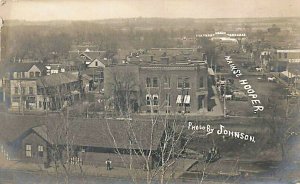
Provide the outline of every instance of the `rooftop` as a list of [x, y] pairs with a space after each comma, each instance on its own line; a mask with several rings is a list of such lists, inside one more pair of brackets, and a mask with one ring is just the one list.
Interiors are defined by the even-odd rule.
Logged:
[[42, 70], [44, 69], [44, 64], [42, 63], [13, 63], [9, 65], [7, 71], [10, 72], [26, 72], [28, 71], [34, 66], [38, 67], [41, 71]]
[[78, 76], [74, 74], [68, 72], [64, 72], [62, 73], [58, 73], [46, 76], [45, 76], [38, 78], [37, 82], [37, 86], [45, 87], [49, 87], [58, 86], [64, 84], [70, 83], [78, 81]]

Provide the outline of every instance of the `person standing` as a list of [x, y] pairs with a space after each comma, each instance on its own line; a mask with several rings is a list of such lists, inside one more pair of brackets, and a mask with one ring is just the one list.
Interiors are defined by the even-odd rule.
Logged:
[[106, 166], [107, 170], [111, 170], [111, 163], [110, 159], [107, 159], [105, 163], [106, 163]]

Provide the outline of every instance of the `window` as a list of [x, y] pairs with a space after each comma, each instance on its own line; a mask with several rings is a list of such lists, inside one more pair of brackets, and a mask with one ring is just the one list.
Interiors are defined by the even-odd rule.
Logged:
[[27, 98], [27, 100], [28, 103], [35, 103], [35, 99], [36, 101], [35, 97], [31, 97], [33, 96]]
[[25, 78], [25, 72], [22, 72], [22, 78]]
[[168, 92], [168, 94], [166, 94], [166, 99], [165, 97], [166, 102], [166, 106], [171, 106], [171, 96]]
[[33, 78], [34, 76], [34, 72], [30, 72], [29, 74], [30, 78]]
[[184, 82], [183, 86], [185, 87], [183, 88], [190, 88], [189, 77], [185, 77], [183, 82]]
[[203, 88], [204, 86], [204, 77], [202, 76], [200, 76], [199, 84], [199, 88]]
[[27, 92], [26, 91], [25, 87], [21, 87], [21, 91], [23, 95]]
[[153, 95], [153, 105], [158, 105], [159, 102], [158, 95]]
[[183, 88], [183, 80], [180, 76], [178, 79], [177, 85], [178, 83], [177, 87], [179, 88]]
[[31, 94], [32, 96], [33, 92], [33, 87], [29, 87], [29, 94]]
[[164, 88], [170, 88], [170, 77], [165, 77], [164, 80]]
[[44, 148], [43, 150], [44, 147], [40, 145], [38, 145], [38, 155], [39, 157], [43, 157], [43, 156]]
[[199, 95], [198, 98], [198, 110], [203, 108], [203, 105], [204, 95]]
[[40, 76], [40, 72], [35, 72], [35, 77], [39, 77]]
[[96, 66], [98, 66], [98, 62], [96, 60], [95, 65]]
[[151, 87], [151, 80], [148, 76], [146, 79], [146, 87]]
[[17, 72], [17, 78], [21, 78], [21, 73], [19, 72]]
[[39, 101], [39, 108], [42, 108], [42, 101]]
[[25, 156], [28, 157], [32, 157], [32, 146], [28, 144], [26, 144], [25, 147]]
[[146, 95], [146, 105], [151, 105], [151, 95]]
[[286, 53], [284, 53], [284, 58], [286, 59], [288, 54]]
[[181, 88], [190, 88], [189, 77], [178, 77], [178, 86], [176, 87]]
[[15, 94], [19, 94], [19, 87], [15, 87]]
[[278, 53], [278, 57], [281, 58], [281, 53]]
[[158, 78], [156, 77], [153, 78], [153, 83], [152, 87], [158, 87]]
[[20, 102], [20, 97], [13, 97], [12, 100], [12, 102]]

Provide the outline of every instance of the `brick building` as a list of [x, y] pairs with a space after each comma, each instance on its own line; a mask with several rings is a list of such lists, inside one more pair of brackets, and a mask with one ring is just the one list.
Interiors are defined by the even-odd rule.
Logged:
[[152, 112], [157, 113], [195, 113], [202, 112], [207, 110], [207, 96], [208, 92], [207, 85], [207, 67], [205, 63], [189, 63], [185, 64], [156, 65], [142, 66], [139, 69], [140, 86], [142, 87], [142, 92], [141, 97], [145, 99], [143, 101], [142, 99], [140, 104], [142, 113], [148, 113]]
[[[207, 80], [208, 74], [206, 62], [196, 61], [190, 61], [190, 62], [163, 64], [153, 64], [133, 65], [129, 64], [110, 66], [105, 68], [105, 74], [106, 78], [105, 83], [105, 95], [108, 101], [114, 101], [115, 104], [128, 97], [128, 101], [131, 106], [132, 111], [140, 113], [173, 113], [199, 113], [207, 111], [207, 97], [208, 93]], [[115, 99], [120, 97], [120, 91], [123, 91], [122, 96], [125, 98]], [[117, 88], [121, 90], [116, 91]]]

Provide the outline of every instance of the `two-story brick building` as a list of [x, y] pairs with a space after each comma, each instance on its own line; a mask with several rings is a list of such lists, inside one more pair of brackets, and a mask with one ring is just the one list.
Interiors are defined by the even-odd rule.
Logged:
[[141, 97], [142, 99], [140, 105], [142, 113], [148, 113], [152, 112], [157, 113], [197, 113], [207, 111], [207, 96], [208, 92], [207, 85], [207, 67], [205, 62], [190, 62], [192, 63], [176, 64], [171, 64], [140, 66], [139, 71], [139, 75], [141, 90]]
[[[114, 101], [114, 104], [120, 106], [120, 101], [124, 104], [131, 106], [133, 112], [146, 113], [199, 113], [207, 111], [207, 97], [208, 93], [207, 80], [208, 74], [206, 62], [202, 61], [188, 61], [190, 62], [163, 64], [147, 64], [135, 65], [129, 64], [117, 65], [113, 65], [105, 68], [105, 74], [106, 78], [105, 83], [105, 88], [104, 92], [109, 101]], [[122, 98], [119, 97], [121, 93]]]

